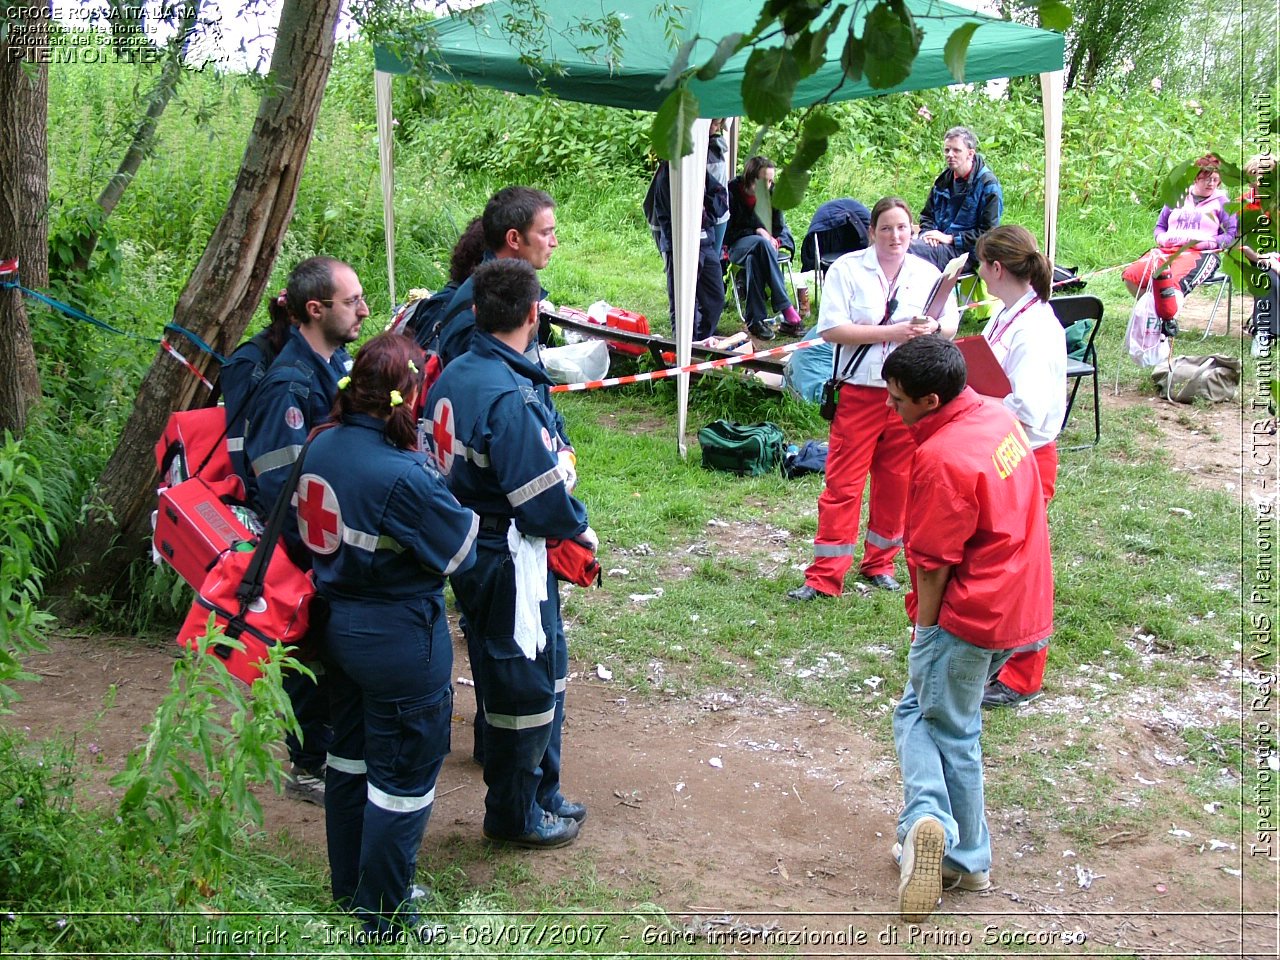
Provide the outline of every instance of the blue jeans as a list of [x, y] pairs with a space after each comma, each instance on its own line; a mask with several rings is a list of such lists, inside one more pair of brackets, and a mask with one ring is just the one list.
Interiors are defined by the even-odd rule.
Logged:
[[1010, 656], [1011, 651], [982, 648], [969, 643], [936, 625], [916, 629], [908, 660], [909, 682], [892, 719], [895, 743], [904, 782], [904, 804], [896, 827], [900, 843], [913, 823], [925, 815], [941, 821], [946, 837], [945, 865], [962, 872], [988, 871], [991, 864], [990, 837], [985, 816], [981, 746], [981, 703], [985, 685]]
[[785, 281], [777, 259], [778, 253], [772, 243], [761, 236], [753, 233], [738, 239], [730, 246], [729, 257], [732, 262], [743, 266], [745, 273], [745, 302], [743, 306], [748, 323], [758, 323], [766, 321], [770, 316], [764, 289], [769, 288], [774, 313], [781, 313], [792, 305], [786, 291]]

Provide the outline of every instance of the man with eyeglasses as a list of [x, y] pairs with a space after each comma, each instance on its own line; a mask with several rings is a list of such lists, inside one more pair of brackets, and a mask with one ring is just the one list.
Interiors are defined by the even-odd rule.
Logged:
[[[349, 372], [352, 362], [344, 347], [355, 341], [369, 312], [358, 277], [350, 266], [330, 257], [313, 257], [299, 263], [290, 275], [283, 295], [284, 305], [294, 322], [285, 345], [248, 401], [243, 451], [256, 485], [252, 507], [265, 518], [280, 495], [312, 427], [326, 420], [336, 399], [339, 380]], [[290, 796], [320, 805], [324, 804], [324, 770], [330, 734], [327, 695], [321, 666], [310, 664], [317, 681], [290, 672], [284, 683], [303, 734], [300, 742], [291, 733], [286, 739], [293, 771], [285, 790]], [[294, 513], [289, 514], [284, 535], [291, 557], [306, 570], [310, 556], [300, 542]]]

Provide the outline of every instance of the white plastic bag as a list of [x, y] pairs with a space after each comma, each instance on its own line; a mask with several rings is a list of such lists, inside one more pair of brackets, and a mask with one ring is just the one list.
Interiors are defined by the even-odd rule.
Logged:
[[1161, 321], [1157, 313], [1152, 292], [1148, 290], [1138, 297], [1131, 314], [1127, 334], [1128, 351], [1131, 357], [1139, 366], [1146, 368], [1154, 367], [1168, 359], [1170, 352], [1169, 342], [1161, 333]]
[[558, 384], [578, 383], [606, 378], [609, 370], [609, 353], [606, 341], [599, 339], [589, 339], [559, 347], [542, 349], [542, 360], [551, 379]]

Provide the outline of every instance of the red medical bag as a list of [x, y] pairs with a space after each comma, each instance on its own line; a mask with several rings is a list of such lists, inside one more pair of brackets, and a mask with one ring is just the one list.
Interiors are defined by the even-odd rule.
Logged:
[[[647, 318], [643, 315], [615, 307], [609, 307], [606, 316], [606, 325], [612, 327], [634, 333], [648, 335], [650, 330]], [[609, 341], [609, 347], [616, 352], [631, 356], [640, 356], [647, 352], [643, 346], [620, 342]]]
[[260, 663], [268, 658], [270, 647], [279, 644], [294, 645], [300, 642], [307, 632], [315, 589], [311, 575], [300, 570], [283, 548], [270, 551], [263, 585], [258, 596], [246, 603], [239, 595], [242, 585], [251, 574], [250, 568], [255, 552], [246, 548], [223, 553], [198, 589], [197, 596], [178, 634], [177, 643], [189, 649], [198, 651], [199, 641], [208, 631], [210, 613], [225, 636], [240, 640], [243, 651], [222, 643], [211, 644], [207, 652], [220, 658], [232, 675], [250, 685], [261, 675]]
[[172, 413], [155, 448], [155, 454], [162, 485], [172, 486], [197, 475], [212, 484], [227, 483], [226, 495], [236, 499], [244, 499], [243, 486], [234, 472], [226, 442], [227, 425], [225, 409], [216, 406]]
[[198, 476], [161, 490], [153, 538], [154, 549], [164, 561], [173, 567], [186, 582], [199, 590], [219, 557], [239, 544], [256, 541], [254, 533], [245, 526], [223, 499], [224, 494]]

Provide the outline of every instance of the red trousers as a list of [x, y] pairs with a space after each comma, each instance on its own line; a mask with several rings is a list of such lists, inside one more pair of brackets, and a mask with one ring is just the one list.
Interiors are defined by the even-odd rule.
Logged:
[[[1035, 693], [1041, 689], [1047, 659], [1048, 649], [1047, 644], [1038, 650], [1013, 654], [1006, 662], [998, 674], [997, 679], [1016, 692], [1023, 694]], [[1056, 443], [1052, 442], [1035, 449], [1033, 455], [1039, 469], [1046, 508], [1052, 499], [1055, 491], [1058, 466]]]
[[894, 559], [902, 545], [910, 462], [916, 445], [899, 415], [886, 405], [886, 389], [845, 384], [841, 389], [836, 413], [830, 432], [825, 488], [818, 501], [818, 527], [814, 543], [814, 559], [804, 574], [806, 584], [827, 595], [840, 595], [857, 544], [863, 493], [869, 475], [871, 487], [868, 523], [861, 572], [867, 576], [894, 573]]

